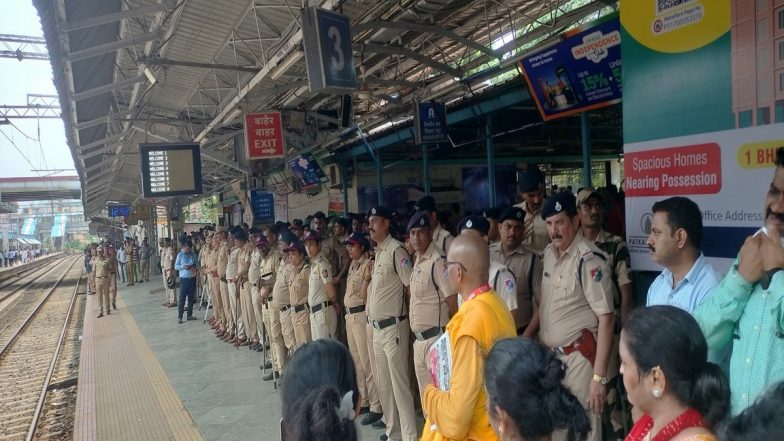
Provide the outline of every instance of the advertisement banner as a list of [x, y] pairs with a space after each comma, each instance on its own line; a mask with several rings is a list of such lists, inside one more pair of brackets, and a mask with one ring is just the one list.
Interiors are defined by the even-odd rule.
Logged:
[[291, 171], [297, 178], [303, 187], [315, 185], [327, 180], [327, 178], [323, 170], [311, 153], [304, 153], [288, 160]]
[[245, 117], [245, 135], [247, 146], [248, 159], [254, 160], [255, 159], [278, 158], [284, 157], [284, 148], [285, 148], [281, 114], [280, 112], [269, 111], [267, 112], [248, 114]]
[[21, 235], [30, 236], [34, 236], [35, 234], [37, 223], [37, 218], [32, 217], [24, 218], [24, 222], [20, 233]]
[[667, 0], [621, 0], [621, 36], [624, 61], [623, 90], [624, 113], [623, 122], [627, 237], [634, 270], [661, 270], [651, 261], [646, 241], [650, 233], [653, 203], [669, 197], [682, 195], [696, 202], [701, 209], [704, 228], [701, 248], [709, 261], [719, 270], [726, 270], [735, 258], [745, 238], [760, 229], [764, 221], [763, 205], [773, 174], [776, 148], [784, 145], [784, 86], [774, 84], [774, 78], [784, 80], [783, 72], [775, 71], [772, 22], [776, 12], [773, 2], [758, 2], [751, 0]]
[[563, 41], [524, 58], [519, 63], [540, 112], [544, 120], [549, 120], [620, 102], [622, 92], [621, 39], [619, 19], [615, 17], [585, 30], [578, 29], [565, 35]]
[[414, 114], [415, 144], [426, 144], [448, 142], [447, 120], [445, 104], [433, 101], [416, 103]]
[[344, 195], [340, 192], [329, 191], [328, 216], [334, 216], [343, 217], [344, 213], [345, 205], [343, 196]]
[[251, 190], [250, 193], [251, 205], [255, 224], [270, 224], [275, 222], [275, 202], [273, 193], [266, 192], [258, 190]]
[[51, 237], [64, 237], [68, 220], [68, 216], [63, 214], [59, 214], [54, 216], [53, 223], [51, 231]]

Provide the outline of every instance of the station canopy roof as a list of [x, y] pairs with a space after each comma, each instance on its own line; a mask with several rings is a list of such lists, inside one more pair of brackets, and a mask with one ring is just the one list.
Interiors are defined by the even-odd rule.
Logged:
[[[204, 192], [210, 193], [226, 189], [243, 171], [235, 156], [233, 138], [242, 133], [242, 113], [280, 108], [309, 114], [323, 109], [339, 110], [342, 96], [309, 92], [300, 25], [303, 3], [287, 0], [33, 0], [40, 15], [61, 104], [67, 139], [80, 177], [86, 217], [99, 214], [108, 201], [135, 202], [141, 193], [138, 143], [188, 141], [201, 143]], [[606, 0], [343, 0], [315, 0], [308, 4], [347, 15], [351, 19], [358, 90], [352, 93], [354, 120], [368, 134], [410, 119], [413, 100], [441, 100], [456, 106], [460, 101], [491, 93], [498, 87], [498, 76], [515, 70], [515, 59], [539, 45], [547, 44], [571, 26], [617, 10], [617, 2]], [[337, 132], [305, 148], [324, 161], [357, 144], [356, 138], [340, 138]], [[536, 110], [532, 102], [520, 108], [535, 120]], [[476, 128], [464, 124], [465, 138], [476, 137]], [[579, 147], [579, 123], [570, 129]], [[599, 113], [599, 118], [610, 119], [618, 116]], [[522, 88], [520, 78], [514, 78], [515, 87]]]

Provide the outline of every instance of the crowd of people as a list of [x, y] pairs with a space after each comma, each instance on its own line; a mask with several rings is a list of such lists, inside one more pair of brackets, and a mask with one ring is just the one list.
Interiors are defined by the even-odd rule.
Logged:
[[[269, 342], [271, 371], [264, 380], [283, 378], [281, 437], [288, 440], [356, 440], [358, 423], [386, 429], [381, 440], [510, 440], [623, 439], [634, 441], [762, 439], [781, 432], [782, 381], [784, 372], [782, 297], [784, 293], [784, 248], [779, 239], [784, 230], [784, 148], [778, 149], [775, 173], [764, 203], [765, 228], [745, 242], [728, 274], [722, 277], [701, 254], [702, 218], [698, 205], [686, 197], [672, 197], [655, 203], [648, 244], [652, 259], [665, 268], [649, 288], [644, 306], [634, 304], [630, 260], [619, 219], [617, 193], [611, 189], [545, 192], [543, 172], [531, 167], [520, 178], [521, 204], [466, 214], [452, 229], [445, 223], [432, 196], [421, 197], [407, 214], [376, 205], [366, 214], [337, 219], [318, 212], [305, 219], [262, 226], [206, 227], [196, 233], [159, 243], [167, 306], [178, 306], [178, 323], [192, 318], [196, 292], [208, 291], [214, 312], [209, 322], [220, 341], [261, 351]], [[418, 424], [418, 408], [426, 422]]]
[[24, 248], [20, 249], [10, 249], [0, 253], [0, 266], [9, 267], [24, 263], [28, 263], [36, 260], [43, 256], [48, 255], [48, 249], [44, 248]]

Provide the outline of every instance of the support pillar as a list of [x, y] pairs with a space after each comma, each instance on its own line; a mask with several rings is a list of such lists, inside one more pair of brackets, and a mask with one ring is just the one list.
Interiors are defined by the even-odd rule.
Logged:
[[494, 144], [493, 135], [493, 114], [488, 114], [485, 118], [485, 131], [487, 156], [488, 178], [489, 200], [490, 206], [492, 207], [496, 206], [495, 170]]
[[583, 187], [588, 187], [592, 186], [591, 163], [590, 127], [590, 124], [587, 112], [582, 112], [581, 115], [582, 150], [583, 156]]
[[422, 149], [423, 175], [423, 183], [424, 191], [425, 195], [430, 195], [431, 193], [430, 171], [429, 162], [429, 158], [428, 145], [423, 143], [421, 147]]
[[342, 161], [340, 164], [341, 184], [343, 196], [344, 208], [344, 217], [348, 219], [349, 212], [348, 189], [348, 169], [346, 161]]
[[382, 173], [383, 175], [382, 160], [380, 154], [376, 154], [375, 159], [377, 177], [376, 175], [377, 187], [378, 205], [384, 205], [383, 192], [383, 184]]

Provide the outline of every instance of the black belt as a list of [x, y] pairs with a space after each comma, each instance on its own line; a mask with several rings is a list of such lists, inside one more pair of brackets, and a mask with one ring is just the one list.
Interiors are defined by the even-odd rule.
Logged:
[[424, 341], [433, 337], [440, 335], [445, 329], [441, 327], [433, 327], [422, 332], [414, 332], [415, 337], [419, 341]]
[[353, 314], [365, 311], [366, 306], [364, 305], [358, 305], [360, 306], [351, 307], [347, 307], [346, 310], [347, 310], [346, 315]]
[[295, 313], [300, 312], [308, 308], [308, 303], [304, 303], [300, 305], [294, 305], [293, 308]]
[[380, 330], [388, 327], [407, 319], [407, 315], [405, 314], [398, 317], [393, 317], [386, 319], [378, 321], [374, 320], [368, 320], [369, 324], [376, 329]]
[[325, 308], [334, 304], [332, 301], [327, 301], [311, 306], [311, 313], [315, 313]]
[[288, 310], [293, 306], [290, 305], [286, 305], [280, 308], [281, 313], [282, 312], [284, 312]]

